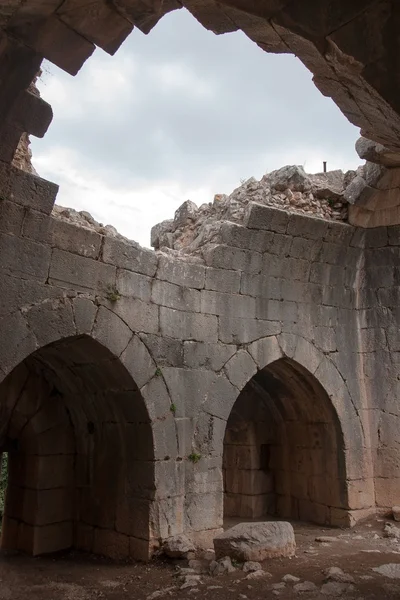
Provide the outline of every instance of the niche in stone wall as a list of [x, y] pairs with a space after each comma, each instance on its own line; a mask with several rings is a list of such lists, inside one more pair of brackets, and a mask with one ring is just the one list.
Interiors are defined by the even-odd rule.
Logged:
[[288, 359], [280, 359], [257, 373], [248, 383], [239, 395], [228, 420], [224, 441], [223, 467], [224, 487], [224, 517], [242, 520], [275, 517], [306, 521], [329, 525], [333, 523], [335, 510], [347, 508], [347, 497], [342, 434], [339, 421], [330, 399], [315, 377], [298, 364]]

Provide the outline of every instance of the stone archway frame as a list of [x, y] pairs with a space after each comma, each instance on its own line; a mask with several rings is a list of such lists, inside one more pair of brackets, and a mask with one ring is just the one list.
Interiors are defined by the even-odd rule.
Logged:
[[138, 388], [144, 402], [151, 424], [154, 454], [154, 498], [150, 509], [149, 542], [143, 541], [142, 547], [135, 550], [135, 556], [147, 559], [162, 539], [182, 532], [182, 518], [184, 491], [184, 482], [182, 478], [182, 463], [176, 461], [178, 454], [178, 434], [175, 420], [171, 408], [171, 399], [161, 371], [138, 333], [133, 331], [121, 317], [117, 315], [111, 302], [99, 303], [95, 296], [81, 294], [73, 297], [51, 298], [39, 303], [25, 307], [3, 318], [0, 323], [4, 333], [0, 342], [0, 383], [17, 366], [33, 353], [53, 343], [76, 337], [86, 336], [96, 341], [105, 348], [123, 365]]
[[[369, 460], [368, 450], [365, 446], [365, 439], [361, 419], [344, 380], [333, 361], [304, 337], [293, 334], [283, 333], [278, 335], [265, 337], [250, 344], [245, 348], [240, 348], [226, 364], [221, 375], [227, 379], [232, 386], [230, 392], [223, 399], [212, 396], [201, 408], [196, 426], [194, 445], [205, 458], [211, 467], [218, 463], [220, 479], [218, 491], [214, 491], [222, 503], [222, 466], [223, 442], [226, 424], [237, 397], [244, 387], [257, 372], [283, 358], [291, 359], [305, 369], [317, 380], [328, 396], [336, 413], [342, 434], [347, 494], [347, 508], [339, 509], [332, 509], [331, 525], [352, 526], [359, 520], [375, 512], [375, 501], [373, 479], [365, 477]], [[222, 509], [215, 513], [219, 520], [215, 523], [221, 527], [222, 519]]]

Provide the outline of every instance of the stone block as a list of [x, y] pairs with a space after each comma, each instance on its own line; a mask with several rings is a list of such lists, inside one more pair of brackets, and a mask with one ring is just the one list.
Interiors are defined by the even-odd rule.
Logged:
[[[165, 367], [160, 375], [154, 371], [152, 379], [141, 388], [142, 395], [145, 401], [148, 414], [151, 420], [162, 419], [172, 414], [171, 411], [171, 397], [176, 400], [171, 388], [166, 386], [169, 380], [168, 377], [169, 368]], [[178, 401], [176, 401], [176, 414], [178, 413]]]
[[257, 319], [264, 319], [269, 321], [288, 322], [297, 322], [298, 318], [299, 305], [295, 302], [283, 300], [281, 301], [273, 300], [269, 300], [261, 298], [256, 298], [256, 315]]
[[139, 335], [148, 349], [149, 352], [153, 359], [160, 367], [165, 366], [184, 367], [184, 344], [182, 341], [172, 338], [159, 335], [140, 333]]
[[29, 207], [49, 215], [51, 212], [59, 189], [57, 185], [25, 171], [7, 165], [1, 170], [0, 185], [0, 196], [7, 200], [14, 202], [25, 207]]
[[129, 537], [116, 531], [96, 528], [94, 532], [94, 540], [93, 549], [94, 553], [116, 560], [121, 560], [129, 557]]
[[135, 379], [135, 383], [140, 390], [151, 378], [155, 376], [156, 370], [156, 365], [145, 344], [139, 336], [134, 335], [130, 340], [128, 344], [123, 351], [120, 358], [122, 363], [125, 365], [128, 371]]
[[293, 242], [293, 237], [288, 235], [283, 234], [275, 233], [271, 244], [269, 250], [265, 253], [276, 255], [283, 257], [288, 255]]
[[118, 239], [106, 236], [104, 242], [102, 253], [102, 258], [104, 262], [124, 269], [153, 277], [156, 273], [158, 260], [155, 252], [141, 247], [135, 242], [125, 242]]
[[58, 218], [46, 215], [37, 210], [29, 209], [26, 212], [22, 228], [22, 235], [27, 238], [42, 242], [66, 251], [95, 259], [99, 258], [101, 244], [102, 240], [102, 236], [93, 230], [64, 221]]
[[159, 307], [154, 304], [144, 302], [138, 299], [123, 297], [111, 304], [112, 309], [129, 327], [133, 331], [154, 334], [158, 333], [159, 329]]
[[182, 340], [193, 340], [214, 343], [218, 342], [218, 321], [216, 316], [180, 311], [164, 307], [160, 307], [160, 323], [161, 335]]
[[289, 522], [279, 522], [251, 523], [241, 523], [229, 529], [214, 539], [214, 547], [217, 559], [227, 555], [242, 562], [251, 561], [259, 562], [276, 557], [289, 557], [294, 556], [296, 547], [295, 537], [292, 525]]
[[248, 228], [234, 223], [226, 222], [222, 224], [221, 231], [221, 236], [222, 242], [228, 246], [232, 246], [248, 250], [254, 250], [261, 253], [268, 251], [273, 239], [273, 232], [256, 231], [252, 230]]
[[254, 341], [248, 348], [249, 353], [250, 353], [259, 369], [262, 369], [269, 364], [279, 359], [283, 356], [277, 337], [273, 336]]
[[324, 327], [316, 326], [314, 329], [314, 335], [313, 333], [314, 341], [315, 345], [319, 348], [324, 352], [334, 352], [337, 350], [336, 335], [336, 330], [332, 327]]
[[176, 285], [163, 281], [157, 280], [153, 281], [151, 298], [154, 303], [163, 306], [183, 311], [196, 312], [200, 312], [201, 300], [201, 294], [198, 290]]
[[98, 261], [54, 248], [52, 254], [49, 275], [49, 281], [63, 287], [72, 287], [76, 290], [102, 290], [105, 294], [108, 289], [115, 286], [116, 274], [116, 267]]
[[278, 209], [274, 207], [270, 207], [252, 202], [250, 202], [246, 210], [244, 221], [244, 226], [253, 229], [267, 230], [278, 233], [286, 233], [289, 221], [289, 215], [286, 211]]
[[280, 322], [269, 320], [242, 318], [221, 315], [219, 318], [219, 338], [223, 343], [232, 344], [245, 344], [261, 338], [281, 333], [281, 326]]
[[48, 277], [51, 250], [48, 246], [14, 236], [4, 234], [0, 234], [0, 262], [2, 270], [11, 272], [14, 277], [19, 276], [27, 276], [44, 282]]
[[186, 341], [183, 346], [184, 352], [184, 365], [187, 367], [197, 369], [209, 369], [213, 371], [219, 371], [225, 364], [236, 352], [236, 346], [232, 345], [213, 344], [191, 341]]
[[55, 341], [72, 336], [76, 335], [76, 330], [71, 302], [66, 299], [63, 301], [50, 301], [33, 307], [27, 312], [26, 317], [31, 330], [35, 336], [39, 346], [43, 346]]
[[208, 290], [203, 290], [201, 293], [201, 312], [216, 315], [225, 315], [231, 317], [240, 317], [244, 318], [255, 317], [256, 301], [254, 297], [237, 294], [225, 294]]
[[209, 529], [214, 529], [222, 523], [223, 503], [223, 496], [222, 492], [207, 494], [187, 494], [185, 498], [185, 525], [188, 531], [201, 531]]
[[0, 199], [0, 232], [15, 235], [19, 235], [20, 233], [25, 213], [24, 208], [12, 202]]
[[158, 542], [155, 540], [152, 542], [138, 538], [133, 537], [129, 537], [129, 557], [137, 561], [147, 562], [158, 548]]
[[67, 521], [65, 522], [51, 524], [39, 527], [33, 527], [32, 530], [33, 543], [32, 548], [28, 551], [34, 556], [38, 556], [63, 550], [67, 550], [73, 546], [73, 525], [72, 521]]
[[[118, 532], [126, 535], [144, 539], [149, 539], [149, 525], [150, 499], [137, 497], [137, 490], [130, 489], [128, 484], [125, 490], [124, 496], [120, 500], [117, 507], [116, 522], [116, 528]], [[154, 479], [153, 481], [153, 494], [154, 492]]]
[[287, 234], [313, 240], [319, 240], [325, 237], [328, 231], [329, 223], [327, 220], [321, 219], [316, 217], [312, 217], [300, 214], [290, 214], [287, 229]]
[[200, 407], [208, 398], [217, 383], [220, 379], [216, 374], [211, 371], [205, 370], [199, 370], [165, 367], [162, 371], [165, 381], [172, 398], [175, 405], [175, 417], [180, 418], [186, 417], [195, 418]]
[[204, 249], [204, 258], [207, 266], [231, 270], [254, 272], [260, 272], [262, 265], [262, 255], [257, 252], [245, 250], [223, 245], [218, 245]]
[[174, 284], [191, 288], [200, 289], [204, 288], [205, 276], [205, 268], [203, 265], [192, 262], [188, 260], [174, 260], [160, 254], [157, 274], [157, 278]]
[[92, 334], [93, 338], [108, 349], [117, 357], [127, 348], [128, 344], [132, 337], [132, 331], [121, 318], [114, 313], [103, 306], [100, 306], [93, 328]]
[[240, 272], [234, 270], [210, 268], [206, 268], [205, 284], [204, 286], [206, 290], [214, 290], [219, 292], [232, 293], [239, 293], [240, 285]]
[[236, 354], [227, 362], [224, 369], [228, 378], [233, 385], [240, 390], [246, 385], [257, 371], [257, 366], [251, 355], [246, 350], [238, 350]]
[[4, 317], [0, 320], [0, 328], [1, 332], [0, 341], [0, 364], [3, 372], [7, 373], [19, 363], [37, 349], [37, 343], [33, 333], [29, 330], [27, 322], [23, 315], [19, 312], [15, 312], [14, 314]]
[[91, 299], [87, 298], [83, 296], [78, 296], [72, 300], [72, 303], [74, 315], [74, 319], [76, 326], [76, 330], [78, 334], [88, 334], [91, 332], [94, 322], [95, 316], [97, 312], [98, 308]]
[[73, 499], [72, 488], [63, 487], [56, 489], [43, 489], [39, 490], [27, 489], [19, 490], [19, 494], [23, 494], [23, 511], [22, 520], [26, 523], [33, 526], [40, 526], [69, 521], [72, 519], [73, 509]]
[[322, 240], [310, 240], [299, 237], [294, 237], [290, 249], [290, 256], [310, 261], [316, 260], [316, 259], [320, 252], [322, 244]]

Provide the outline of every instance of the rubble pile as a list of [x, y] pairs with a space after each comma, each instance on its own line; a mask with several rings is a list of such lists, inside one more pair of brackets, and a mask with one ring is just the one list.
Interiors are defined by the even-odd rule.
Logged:
[[250, 202], [253, 202], [323, 219], [331, 219], [339, 221], [348, 221], [348, 203], [344, 196], [344, 191], [356, 176], [361, 174], [362, 166], [356, 171], [343, 172], [339, 170], [315, 174], [307, 174], [301, 166], [286, 166], [261, 177], [260, 182], [251, 177], [229, 195], [217, 194], [212, 202], [198, 206], [189, 200], [183, 203], [177, 210], [173, 219], [164, 221], [154, 226], [151, 232], [151, 245], [157, 250], [169, 253], [199, 254], [202, 246], [217, 241], [222, 222], [227, 221], [241, 223], [245, 221], [246, 209]]

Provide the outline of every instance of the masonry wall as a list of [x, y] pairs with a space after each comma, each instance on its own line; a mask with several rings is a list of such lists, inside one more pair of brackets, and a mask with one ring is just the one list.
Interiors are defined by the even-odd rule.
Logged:
[[[131, 376], [141, 397], [139, 405], [151, 424], [152, 446], [150, 456], [145, 446], [139, 460], [152, 461], [147, 510], [140, 517], [148, 526], [140, 551], [129, 546], [115, 519], [107, 527], [109, 539], [97, 545], [97, 551], [110, 554], [109, 546], [123, 548], [122, 555], [148, 556], [161, 540], [185, 531], [198, 543], [207, 546], [222, 525], [223, 511], [222, 455], [226, 422], [241, 391], [255, 374], [278, 359], [288, 358], [314, 376], [330, 399], [340, 426], [341, 452], [346, 493], [335, 505], [329, 506], [329, 522], [334, 525], [350, 525], [379, 507], [393, 505], [398, 489], [383, 473], [397, 478], [397, 433], [393, 429], [397, 416], [397, 352], [395, 263], [398, 247], [373, 247], [363, 231], [342, 223], [323, 221], [250, 203], [243, 227], [227, 222], [222, 229], [220, 242], [204, 250], [205, 264], [167, 256], [55, 219], [50, 215], [57, 187], [36, 177], [11, 169], [1, 177], [0, 238], [0, 372], [3, 378], [32, 353], [66, 338], [90, 337], [106, 348]], [[117, 460], [130, 461], [129, 449], [125, 455]]]

